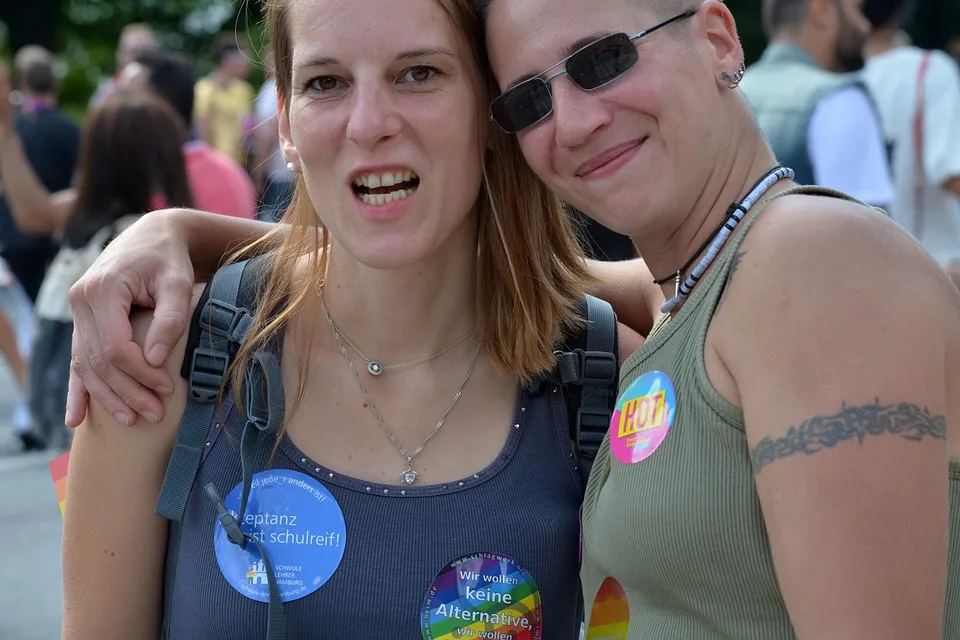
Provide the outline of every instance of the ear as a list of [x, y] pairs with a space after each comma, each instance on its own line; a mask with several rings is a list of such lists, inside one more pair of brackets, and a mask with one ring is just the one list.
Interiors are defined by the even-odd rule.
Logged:
[[708, 0], [701, 5], [698, 14], [699, 29], [709, 49], [710, 61], [715, 79], [719, 86], [726, 88], [728, 83], [719, 78], [724, 71], [733, 76], [744, 61], [744, 54], [737, 31], [736, 24], [732, 14], [725, 4], [717, 0]]
[[839, 2], [835, 0], [807, 0], [807, 5], [806, 9], [808, 22], [819, 29], [830, 29], [838, 19], [839, 13], [842, 9]]
[[293, 162], [301, 166], [299, 155], [294, 141], [291, 134], [289, 117], [289, 113], [286, 107], [286, 101], [284, 96], [278, 94], [277, 100], [278, 104], [278, 126], [279, 130], [280, 146], [283, 157], [286, 162]]

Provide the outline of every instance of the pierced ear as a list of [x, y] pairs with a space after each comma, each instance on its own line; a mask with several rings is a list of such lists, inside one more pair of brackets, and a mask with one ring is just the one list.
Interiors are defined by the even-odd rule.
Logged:
[[[707, 0], [700, 8], [702, 30], [709, 46], [713, 58], [712, 62], [718, 81], [723, 85], [728, 85], [734, 81], [738, 82], [737, 73], [744, 60], [744, 54], [733, 16], [728, 7], [723, 3], [716, 0]], [[729, 79], [721, 77], [725, 71]]]
[[283, 96], [278, 96], [278, 127], [280, 142], [280, 150], [287, 163], [294, 163], [297, 167], [301, 166], [300, 158], [294, 141], [291, 134], [289, 114], [285, 106]]

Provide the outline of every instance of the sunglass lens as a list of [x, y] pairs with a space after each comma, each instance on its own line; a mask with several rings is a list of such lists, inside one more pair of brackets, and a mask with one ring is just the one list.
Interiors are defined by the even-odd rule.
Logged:
[[531, 79], [508, 90], [491, 103], [491, 112], [492, 116], [499, 126], [509, 133], [515, 133], [535, 124], [549, 115], [552, 110], [552, 99], [549, 87], [546, 83], [539, 79]]
[[598, 41], [577, 53], [567, 61], [566, 69], [571, 78], [583, 90], [593, 90], [613, 81], [631, 68], [638, 61], [638, 54], [635, 45], [626, 34], [614, 34]]

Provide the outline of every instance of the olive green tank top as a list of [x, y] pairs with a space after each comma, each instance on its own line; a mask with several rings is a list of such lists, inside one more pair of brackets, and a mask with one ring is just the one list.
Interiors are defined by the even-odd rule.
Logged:
[[[676, 316], [660, 318], [645, 346], [628, 358], [622, 366], [619, 404], [595, 462], [583, 502], [583, 561], [581, 575], [590, 637], [605, 637], [632, 640], [792, 640], [796, 637], [777, 581], [749, 455], [742, 411], [725, 400], [710, 383], [703, 363], [707, 329], [730, 276], [741, 241], [763, 207], [778, 196], [799, 193], [848, 198], [834, 191], [807, 187], [782, 192], [761, 203], [744, 219]], [[952, 570], [947, 618], [948, 638], [960, 638], [959, 573]], [[960, 514], [960, 464], [951, 472], [951, 512]], [[953, 527], [950, 566], [960, 566], [960, 527]], [[625, 604], [629, 606], [629, 633], [622, 635]]]

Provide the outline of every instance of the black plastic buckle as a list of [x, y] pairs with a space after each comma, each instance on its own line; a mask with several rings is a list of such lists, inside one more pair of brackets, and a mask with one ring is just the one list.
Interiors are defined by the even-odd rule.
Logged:
[[580, 363], [580, 372], [579, 380], [574, 384], [589, 384], [599, 386], [612, 386], [617, 380], [618, 368], [616, 354], [606, 352], [576, 350]]
[[[245, 322], [249, 315], [247, 309], [229, 304], [211, 297], [206, 303], [200, 318], [201, 328], [207, 331], [210, 335], [224, 338], [231, 342], [239, 342], [243, 337], [238, 330], [238, 326]], [[225, 324], [217, 321], [224, 317], [230, 318]]]
[[595, 458], [608, 429], [612, 415], [612, 411], [605, 407], [580, 407], [577, 412], [575, 429], [577, 441], [577, 445], [580, 458], [585, 458], [591, 460]]
[[219, 394], [230, 363], [230, 356], [223, 352], [199, 347], [194, 350], [190, 368], [189, 389], [191, 399], [205, 403], [214, 402]]

